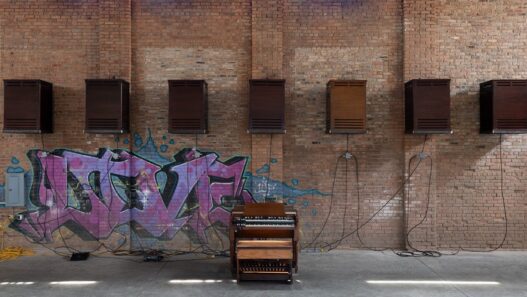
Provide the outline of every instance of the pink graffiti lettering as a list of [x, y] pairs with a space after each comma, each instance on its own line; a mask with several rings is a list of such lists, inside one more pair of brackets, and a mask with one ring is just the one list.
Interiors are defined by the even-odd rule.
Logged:
[[247, 158], [237, 157], [224, 162], [218, 161], [218, 155], [214, 153], [202, 153], [184, 149], [174, 157], [176, 161], [163, 166], [153, 163], [127, 151], [102, 149], [96, 156], [67, 150], [57, 150], [50, 153], [38, 150], [29, 151], [28, 156], [33, 166], [33, 182], [30, 195], [31, 202], [39, 209], [22, 213], [22, 219], [15, 221], [11, 226], [37, 241], [52, 241], [52, 233], [63, 226], [74, 227], [88, 239], [101, 239], [109, 237], [117, 227], [128, 223], [147, 232], [150, 236], [160, 239], [171, 239], [185, 225], [194, 231], [200, 241], [206, 241], [205, 231], [216, 223], [228, 226], [230, 210], [234, 205], [254, 202], [253, 197], [244, 187], [245, 181], [243, 177]]

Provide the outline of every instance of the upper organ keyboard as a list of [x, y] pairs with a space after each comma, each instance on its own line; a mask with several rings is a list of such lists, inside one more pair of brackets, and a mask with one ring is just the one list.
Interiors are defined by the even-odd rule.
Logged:
[[234, 219], [233, 224], [238, 228], [288, 228], [295, 229], [295, 219], [286, 217], [242, 217], [244, 218]]

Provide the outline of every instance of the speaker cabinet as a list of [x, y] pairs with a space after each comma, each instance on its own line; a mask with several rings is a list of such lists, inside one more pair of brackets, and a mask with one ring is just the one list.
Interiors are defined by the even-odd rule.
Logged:
[[327, 85], [327, 110], [326, 125], [327, 133], [334, 134], [340, 133], [345, 134], [355, 134], [366, 133], [366, 85], [367, 81], [363, 80], [330, 80]]
[[492, 134], [511, 133], [527, 133], [527, 80], [491, 80], [480, 84], [480, 132]]
[[405, 132], [411, 134], [452, 134], [450, 116], [450, 79], [417, 79], [409, 81], [405, 85]]
[[208, 129], [208, 106], [207, 83], [203, 80], [169, 80], [169, 132], [177, 134], [206, 134]]
[[52, 84], [41, 80], [4, 80], [4, 124], [3, 133], [52, 133], [53, 123], [53, 89]]
[[120, 79], [86, 79], [86, 114], [85, 133], [107, 133], [114, 134], [127, 133], [129, 130], [129, 83]]
[[278, 134], [285, 133], [285, 80], [270, 80], [252, 79], [250, 82], [250, 93], [249, 116], [249, 133], [263, 133]]

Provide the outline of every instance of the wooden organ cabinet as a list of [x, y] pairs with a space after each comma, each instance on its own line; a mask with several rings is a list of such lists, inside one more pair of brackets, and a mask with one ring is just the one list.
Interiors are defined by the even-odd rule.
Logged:
[[238, 281], [245, 280], [265, 280], [286, 281], [292, 284], [293, 272], [298, 272], [298, 243], [299, 239], [298, 218], [295, 209], [279, 203], [257, 203], [234, 207], [231, 215], [230, 238], [230, 250], [232, 271]]

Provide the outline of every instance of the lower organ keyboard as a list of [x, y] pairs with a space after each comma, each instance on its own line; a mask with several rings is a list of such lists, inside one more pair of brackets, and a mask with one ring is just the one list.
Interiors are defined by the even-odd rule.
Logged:
[[288, 229], [294, 229], [295, 227], [295, 225], [273, 224], [252, 224], [250, 225], [246, 225], [245, 228], [271, 228]]

